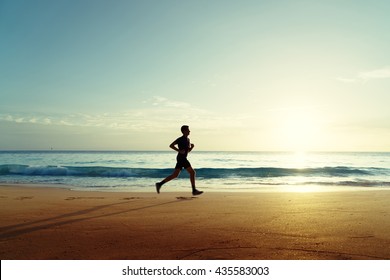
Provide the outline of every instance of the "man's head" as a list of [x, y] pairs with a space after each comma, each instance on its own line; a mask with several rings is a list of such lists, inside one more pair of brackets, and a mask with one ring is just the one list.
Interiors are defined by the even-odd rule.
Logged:
[[188, 125], [184, 125], [181, 127], [181, 131], [183, 134], [184, 135], [188, 136], [190, 133], [189, 126]]

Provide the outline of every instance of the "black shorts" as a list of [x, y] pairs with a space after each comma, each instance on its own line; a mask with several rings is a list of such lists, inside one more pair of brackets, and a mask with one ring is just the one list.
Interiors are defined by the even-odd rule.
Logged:
[[187, 168], [191, 167], [191, 165], [187, 158], [179, 155], [177, 157], [177, 162], [175, 168], [175, 169], [179, 169], [181, 170], [183, 168], [187, 169]]

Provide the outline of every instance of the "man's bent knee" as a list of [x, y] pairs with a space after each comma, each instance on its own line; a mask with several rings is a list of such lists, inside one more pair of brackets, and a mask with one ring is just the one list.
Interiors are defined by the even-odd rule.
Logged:
[[172, 174], [171, 176], [174, 178], [178, 177], [180, 173], [180, 170], [179, 169], [175, 169], [175, 170]]
[[196, 173], [196, 172], [192, 167], [188, 167], [190, 168], [187, 168], [188, 173], [191, 175], [195, 175]]

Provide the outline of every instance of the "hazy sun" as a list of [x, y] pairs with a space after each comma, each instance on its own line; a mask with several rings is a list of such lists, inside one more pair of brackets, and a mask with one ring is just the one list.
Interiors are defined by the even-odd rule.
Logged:
[[298, 153], [302, 153], [313, 149], [318, 141], [320, 129], [318, 123], [312, 114], [310, 114], [307, 112], [290, 112], [284, 116], [280, 123], [279, 131], [282, 142], [285, 149]]

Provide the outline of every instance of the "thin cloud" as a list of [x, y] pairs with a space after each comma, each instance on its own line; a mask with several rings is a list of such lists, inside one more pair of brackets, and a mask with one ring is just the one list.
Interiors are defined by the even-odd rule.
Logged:
[[390, 66], [388, 66], [381, 68], [367, 71], [359, 72], [356, 76], [351, 78], [341, 77], [336, 78], [336, 81], [337, 80], [344, 83], [354, 83], [359, 82], [364, 83], [375, 80], [384, 79], [389, 79], [390, 77]]
[[234, 129], [239, 128], [247, 123], [247, 117], [238, 115], [221, 115], [214, 112], [192, 106], [188, 103], [179, 101], [173, 101], [161, 96], [156, 96], [143, 102], [148, 106], [141, 109], [130, 109], [125, 111], [112, 113], [99, 113], [91, 114], [79, 113], [67, 114], [63, 113], [49, 114], [36, 113], [24, 114], [14, 113], [0, 114], [0, 121], [31, 124], [37, 125], [71, 127], [84, 127], [127, 131], [155, 133], [177, 128], [177, 126], [187, 123], [204, 129], [208, 131], [219, 130], [226, 128]]
[[357, 82], [357, 79], [355, 78], [347, 78], [339, 77], [335, 79], [337, 80], [344, 83], [353, 83]]
[[146, 103], [150, 103], [155, 106], [160, 106], [178, 108], [188, 108], [192, 106], [188, 103], [179, 101], [170, 100], [164, 97], [158, 96], [154, 96], [148, 101], [146, 101]]
[[390, 78], [390, 67], [388, 66], [383, 68], [369, 71], [359, 73], [358, 78], [365, 80], [381, 79], [385, 79]]

